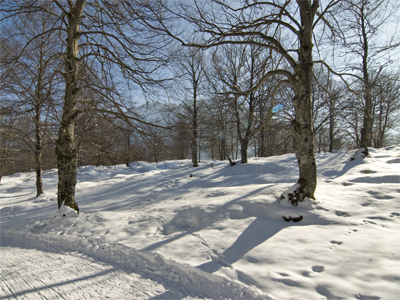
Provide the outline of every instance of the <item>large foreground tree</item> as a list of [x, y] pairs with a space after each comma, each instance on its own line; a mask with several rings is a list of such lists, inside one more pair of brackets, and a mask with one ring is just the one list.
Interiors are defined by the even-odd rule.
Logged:
[[[56, 151], [58, 170], [58, 208], [63, 204], [79, 211], [75, 198], [75, 189], [77, 177], [77, 161], [78, 147], [75, 140], [76, 121], [79, 114], [86, 109], [92, 109], [100, 111], [106, 111], [111, 114], [123, 118], [127, 123], [131, 120], [142, 121], [130, 108], [129, 103], [124, 102], [115, 88], [118, 81], [124, 81], [145, 88], [147, 84], [155, 84], [156, 80], [150, 77], [155, 74], [163, 61], [161, 52], [165, 49], [162, 36], [157, 36], [145, 30], [142, 21], [133, 17], [132, 11], [136, 9], [140, 10], [141, 1], [66, 0], [62, 1], [38, 0], [24, 0], [20, 1], [2, 1], [1, 11], [2, 15], [2, 22], [13, 22], [13, 17], [26, 15], [31, 16], [40, 13], [44, 19], [48, 15], [55, 19], [54, 24], [44, 33], [64, 39], [63, 45], [54, 57], [63, 60], [64, 70], [60, 70], [64, 78], [65, 86], [61, 121], [56, 144]], [[27, 45], [40, 38], [44, 34], [39, 34], [27, 41]], [[85, 95], [95, 95], [86, 99]]]
[[[160, 0], [157, 5], [164, 8], [163, 13], [167, 12], [176, 17], [193, 29], [188, 36], [168, 29], [168, 24], [161, 22], [162, 13], [157, 14], [161, 9], [153, 9], [154, 14], [158, 16], [158, 24], [153, 23], [148, 25], [168, 34], [178, 40], [184, 45], [208, 48], [226, 44], [255, 45], [275, 54], [284, 62], [279, 69], [267, 70], [259, 80], [255, 82], [253, 86], [242, 92], [242, 96], [249, 97], [269, 79], [273, 77], [278, 80], [277, 89], [282, 85], [290, 86], [294, 94], [292, 101], [295, 108], [295, 117], [291, 123], [292, 135], [299, 168], [299, 178], [297, 184], [281, 196], [288, 197], [292, 204], [296, 205], [307, 197], [314, 199], [317, 182], [317, 171], [314, 152], [314, 140], [312, 106], [313, 56], [314, 45], [313, 39], [317, 32], [323, 34], [323, 30], [315, 31], [318, 24], [323, 28], [326, 23], [325, 14], [341, 1], [326, 1], [323, 8], [318, 0], [276, 1], [243, 1], [230, 5], [229, 2], [217, 0], [201, 1], [193, 0], [190, 4], [186, 1], [163, 4]], [[201, 38], [203, 42], [194, 44], [190, 42]], [[195, 39], [192, 37], [198, 33]]]

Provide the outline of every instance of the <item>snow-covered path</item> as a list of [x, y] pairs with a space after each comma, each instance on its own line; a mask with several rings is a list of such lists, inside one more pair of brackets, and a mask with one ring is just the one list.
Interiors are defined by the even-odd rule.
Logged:
[[98, 262], [79, 253], [58, 253], [46, 252], [35, 249], [26, 249], [7, 246], [1, 248], [0, 270], [1, 274], [0, 287], [0, 299], [119, 299], [155, 299], [176, 298], [195, 299], [181, 292], [178, 287], [166, 286], [154, 280], [145, 278], [138, 274], [124, 271], [113, 266]]
[[132, 299], [183, 299], [187, 300], [200, 299], [274, 299], [258, 290], [217, 275], [211, 275], [192, 267], [182, 265], [164, 258], [159, 254], [154, 254], [149, 252], [137, 251], [120, 243], [108, 243], [102, 244], [95, 241], [75, 237], [55, 236], [50, 240], [46, 240], [44, 235], [38, 235], [32, 236], [29, 232], [8, 231], [0, 230], [0, 299]]

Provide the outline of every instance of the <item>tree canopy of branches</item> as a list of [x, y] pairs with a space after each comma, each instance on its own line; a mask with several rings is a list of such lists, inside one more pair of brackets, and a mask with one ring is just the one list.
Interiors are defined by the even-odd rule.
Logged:
[[[61, 46], [59, 39], [46, 33], [53, 26], [54, 18], [50, 17], [45, 18], [43, 13], [37, 13], [36, 16], [30, 15], [26, 18], [18, 16], [13, 19], [13, 23], [9, 22], [3, 26], [5, 39], [2, 44], [1, 83], [3, 100], [2, 109], [8, 114], [18, 118], [19, 122], [13, 122], [13, 126], [7, 126], [3, 129], [10, 131], [14, 137], [20, 139], [34, 155], [36, 179], [37, 196], [43, 194], [42, 173], [42, 149], [46, 140], [51, 142], [50, 132], [46, 131], [46, 127], [51, 127], [56, 116], [55, 108], [56, 104], [56, 98], [60, 91], [60, 77], [57, 73], [60, 65], [54, 50]], [[31, 119], [32, 126], [20, 127], [23, 118], [27, 120]]]
[[[75, 200], [75, 191], [77, 171], [77, 156], [78, 150], [75, 141], [75, 126], [78, 115], [86, 109], [105, 111], [122, 117], [127, 121], [131, 120], [142, 121], [130, 108], [116, 88], [118, 81], [135, 84], [144, 89], [150, 85], [158, 82], [156, 74], [165, 62], [163, 52], [166, 46], [162, 36], [153, 34], [144, 27], [142, 21], [134, 17], [133, 11], [140, 8], [140, 1], [106, 1], [96, 0], [92, 1], [80, 0], [57, 1], [41, 0], [26, 0], [22, 1], [2, 1], [1, 12], [3, 22], [12, 24], [14, 18], [21, 16], [50, 17], [56, 21], [45, 32], [35, 35], [26, 43], [26, 47], [44, 35], [56, 36], [62, 40], [62, 45], [56, 54], [63, 61], [64, 71], [59, 70], [63, 74], [65, 84], [62, 116], [56, 147], [59, 180], [58, 187], [58, 208], [63, 204], [79, 210]], [[91, 95], [85, 99], [84, 95]]]
[[[389, 23], [398, 24], [399, 5], [390, 0], [240, 0], [236, 1], [216, 0], [122, 0], [116, 1], [94, 0], [2, 0], [0, 8], [2, 26], [8, 30], [0, 36], [6, 51], [2, 51], [1, 93], [2, 133], [8, 140], [1, 144], [1, 172], [7, 168], [7, 156], [12, 157], [27, 144], [38, 161], [33, 168], [40, 178], [40, 155], [47, 142], [55, 149], [59, 177], [58, 194], [58, 208], [63, 204], [79, 210], [74, 197], [78, 165], [125, 163], [128, 167], [131, 159], [159, 161], [165, 159], [185, 159], [190, 155], [194, 168], [199, 164], [200, 156], [206, 153], [213, 159], [239, 159], [245, 164], [254, 146], [254, 155], [264, 156], [294, 151], [298, 161], [299, 177], [295, 184], [280, 196], [295, 205], [307, 198], [314, 199], [317, 182], [315, 151], [331, 151], [349, 146], [365, 148], [365, 155], [372, 144], [377, 147], [386, 146], [397, 123], [400, 106], [398, 61], [394, 58], [399, 48], [397, 26], [392, 26], [386, 35], [382, 34]], [[134, 97], [139, 94], [150, 100], [137, 108]], [[60, 123], [58, 134], [54, 129], [54, 119]], [[39, 178], [36, 193], [41, 193]]]
[[382, 73], [389, 68], [393, 67], [393, 56], [400, 46], [399, 40], [400, 34], [397, 29], [399, 22], [399, 12], [400, 4], [398, 1], [382, 0], [372, 1], [366, 0], [342, 0], [336, 14], [332, 14], [328, 17], [332, 23], [338, 23], [333, 30], [332, 39], [338, 44], [337, 55], [342, 66], [336, 70], [328, 69], [343, 77], [350, 77], [348, 86], [355, 85], [355, 88], [350, 88], [351, 91], [363, 99], [363, 117], [359, 147], [364, 149], [365, 155], [368, 155], [368, 147], [372, 147], [373, 133], [373, 98], [372, 89], [377, 83]]
[[[263, 76], [255, 82], [253, 86], [240, 93], [247, 98], [257, 90], [270, 78], [278, 79], [277, 87], [284, 84], [291, 87], [294, 93], [293, 104], [296, 112], [291, 126], [295, 149], [299, 167], [299, 179], [292, 193], [282, 195], [282, 197], [289, 197], [293, 205], [297, 205], [299, 201], [303, 201], [305, 197], [314, 198], [317, 181], [317, 175], [314, 151], [314, 140], [312, 106], [313, 56], [313, 38], [317, 33], [316, 29], [317, 25], [326, 26], [325, 14], [341, 1], [328, 1], [323, 8], [318, 0], [276, 1], [244, 1], [234, 6], [220, 0], [200, 1], [193, 0], [192, 5], [182, 2], [176, 1], [171, 5], [165, 4], [160, 1], [156, 7], [162, 7], [167, 12], [193, 27], [195, 32], [199, 33], [194, 39], [192, 35], [188, 37], [169, 29], [167, 24], [162, 22], [161, 14], [157, 14], [158, 10], [154, 10], [154, 15], [158, 16], [157, 23], [147, 23], [151, 27], [166, 33], [178, 40], [184, 45], [208, 48], [227, 44], [254, 45], [261, 47], [280, 56], [285, 63], [278, 69], [267, 69]], [[202, 42], [191, 42], [201, 40]]]

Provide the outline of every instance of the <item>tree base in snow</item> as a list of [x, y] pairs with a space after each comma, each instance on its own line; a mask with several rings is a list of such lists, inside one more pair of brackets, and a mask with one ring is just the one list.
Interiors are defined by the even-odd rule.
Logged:
[[233, 162], [229, 156], [228, 155], [228, 159], [229, 161], [231, 166], [232, 166], [236, 165], [236, 162]]
[[369, 152], [368, 148], [361, 148], [359, 149], [352, 154], [350, 158], [351, 161], [355, 160], [358, 157], [365, 157], [369, 156]]
[[298, 203], [303, 201], [306, 197], [306, 193], [304, 192], [303, 188], [300, 183], [297, 183], [291, 187], [284, 192], [280, 197], [280, 200], [287, 199], [294, 206], [298, 206]]
[[79, 208], [77, 203], [75, 202], [74, 201], [72, 205], [65, 204], [64, 201], [59, 208], [60, 209], [58, 210], [63, 209], [61, 208], [65, 206], [70, 208], [76, 211], [77, 214], [79, 214]]
[[298, 217], [296, 217], [292, 218], [291, 216], [287, 217], [283, 216], [283, 219], [287, 222], [293, 221], [294, 222], [298, 222], [302, 220], [303, 218], [303, 216], [301, 215]]

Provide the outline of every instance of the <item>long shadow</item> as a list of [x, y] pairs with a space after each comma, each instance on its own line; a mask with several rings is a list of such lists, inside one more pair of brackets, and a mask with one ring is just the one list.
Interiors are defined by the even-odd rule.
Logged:
[[[356, 166], [362, 163], [362, 160], [365, 158], [360, 157], [358, 159], [352, 160], [348, 159], [343, 165], [342, 169], [340, 170], [331, 170], [323, 172], [322, 173], [324, 176], [329, 177], [331, 177], [328, 179], [335, 179], [340, 177], [347, 173], [350, 170]], [[340, 153], [336, 154], [339, 155], [339, 154]], [[335, 158], [333, 157], [332, 157], [333, 159]]]
[[[234, 263], [241, 259], [244, 255], [259, 245], [263, 243], [276, 234], [284, 228], [288, 227], [288, 225], [282, 222], [278, 222], [267, 217], [257, 217], [242, 233], [232, 245], [223, 252], [223, 259], [230, 264]], [[198, 268], [209, 273], [213, 273], [220, 269], [223, 265], [213, 262], [215, 261], [211, 261], [198, 266]]]
[[179, 239], [187, 235], [189, 233], [185, 232], [183, 232], [179, 234], [169, 238], [163, 240], [154, 244], [148, 246], [144, 249], [142, 250], [147, 251], [151, 251], [156, 249], [164, 245]]
[[[79, 199], [80, 195], [77, 195], [77, 202], [82, 204], [82, 212], [85, 208], [91, 211], [89, 207], [91, 203], [98, 209], [111, 210], [126, 209], [126, 205], [133, 206], [144, 204], [149, 200], [153, 204], [160, 201], [174, 197], [181, 196], [190, 192], [194, 189], [203, 188], [207, 185], [207, 188], [220, 188], [234, 186], [241, 186], [249, 184], [266, 184], [271, 183], [262, 178], [267, 174], [273, 174], [272, 170], [267, 169], [262, 171], [258, 169], [257, 173], [253, 174], [252, 178], [245, 177], [241, 179], [241, 164], [234, 167], [227, 165], [212, 173], [205, 175], [201, 172], [210, 167], [201, 167], [197, 169], [186, 167], [167, 170], [161, 174], [153, 176], [137, 176], [132, 177], [125, 181], [112, 183], [114, 188], [106, 191], [102, 190], [101, 191], [91, 190], [91, 194], [85, 194], [83, 199]], [[96, 206], [96, 200], [100, 198], [108, 199], [116, 199], [113, 203], [112, 207], [100, 207]], [[189, 174], [194, 174], [193, 178], [184, 182], [179, 182], [177, 187], [172, 185], [170, 181], [177, 180], [184, 180], [189, 178]], [[142, 190], [147, 186], [153, 186], [162, 189], [158, 192], [154, 192], [154, 189]], [[128, 196], [133, 189], [136, 194], [134, 198], [128, 199], [127, 194]], [[274, 172], [283, 172], [285, 168], [278, 169], [274, 164]], [[295, 179], [288, 178], [288, 183]], [[173, 186], [165, 187], [165, 184]], [[155, 180], [157, 180], [157, 184], [155, 186]], [[284, 182], [280, 179], [279, 182]]]
[[[219, 220], [219, 218], [215, 219], [210, 219], [210, 222], [207, 223], [195, 228], [186, 229], [186, 231], [187, 232], [182, 232], [182, 233], [173, 237], [166, 239], [163, 240], [153, 244], [152, 244], [142, 250], [149, 251], [154, 250], [161, 246], [185, 236], [189, 234], [195, 233], [204, 229], [208, 227], [215, 222]], [[219, 207], [218, 208], [218, 209], [214, 212], [225, 211], [233, 204], [243, 199], [245, 199], [253, 195], [258, 193], [262, 190], [270, 186], [268, 185], [269, 186], [264, 186], [255, 190], [254, 190], [247, 194], [232, 200]], [[185, 230], [184, 227], [180, 229]], [[173, 222], [173, 220], [170, 221]], [[211, 213], [212, 214], [215, 212]]]

